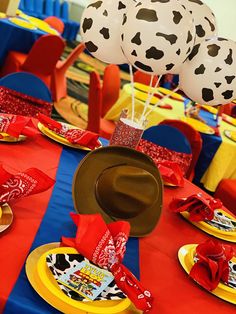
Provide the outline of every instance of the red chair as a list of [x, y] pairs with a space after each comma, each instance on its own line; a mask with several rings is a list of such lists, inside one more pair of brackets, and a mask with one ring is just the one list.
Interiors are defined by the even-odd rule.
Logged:
[[236, 214], [236, 179], [223, 179], [219, 184], [214, 195], [215, 198], [219, 198], [227, 209], [231, 211], [235, 216]]
[[120, 79], [120, 70], [118, 66], [113, 64], [109, 64], [105, 69], [103, 77], [102, 98], [102, 110], [101, 115], [103, 118], [108, 111], [115, 103], [119, 97], [120, 87], [121, 84]]
[[91, 72], [90, 77], [89, 93], [88, 102], [88, 121], [87, 130], [97, 133], [101, 136], [105, 138], [109, 139], [115, 128], [115, 126], [114, 122], [112, 122], [101, 117], [102, 107], [102, 91], [99, 74], [96, 72]]
[[63, 33], [64, 29], [65, 26], [63, 21], [57, 17], [55, 16], [50, 16], [44, 19], [44, 21], [50, 26], [56, 30], [61, 34]]
[[61, 61], [59, 60], [56, 64], [56, 66], [53, 73], [51, 83], [51, 88], [53, 99], [54, 101], [58, 101], [62, 98], [63, 98], [67, 96], [67, 88], [66, 75], [65, 75], [67, 70], [77, 59], [81, 52], [83, 52], [85, 45], [81, 43], [81, 44], [77, 45], [65, 60]]
[[10, 51], [7, 57], [3, 67], [0, 74], [1, 77], [14, 72], [18, 72], [22, 71], [29, 72], [37, 76], [44, 81], [44, 82], [50, 89], [50, 83], [52, 74], [55, 68], [56, 64], [60, 57], [63, 51], [65, 46], [65, 42], [60, 36], [52, 35], [44, 35], [36, 41], [28, 54], [24, 54], [19, 52], [14, 51]]
[[[146, 73], [140, 72], [142, 71], [137, 70], [134, 74], [134, 82], [140, 83], [148, 86], [150, 85], [151, 75]], [[155, 75], [153, 79], [152, 86], [154, 87], [158, 79], [158, 76]]]
[[188, 124], [182, 121], [176, 120], [168, 120], [168, 119], [163, 121], [159, 124], [163, 124], [167, 125], [172, 126], [178, 129], [185, 135], [189, 142], [191, 147], [192, 153], [192, 160], [189, 168], [186, 174], [186, 178], [191, 181], [193, 180], [194, 174], [194, 170], [202, 148], [202, 140], [200, 135], [198, 131], [197, 131], [192, 127]]

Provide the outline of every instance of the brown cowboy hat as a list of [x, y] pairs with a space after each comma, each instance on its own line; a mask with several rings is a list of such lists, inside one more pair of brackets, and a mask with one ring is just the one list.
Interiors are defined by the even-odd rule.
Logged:
[[162, 205], [163, 185], [159, 171], [153, 161], [146, 155], [133, 149], [119, 146], [108, 146], [92, 151], [83, 159], [75, 172], [72, 191], [75, 209], [81, 214], [91, 214], [100, 213], [107, 224], [108, 223], [119, 220], [125, 220], [129, 222], [131, 227], [130, 236], [144, 236], [150, 233], [156, 225], [160, 217]]

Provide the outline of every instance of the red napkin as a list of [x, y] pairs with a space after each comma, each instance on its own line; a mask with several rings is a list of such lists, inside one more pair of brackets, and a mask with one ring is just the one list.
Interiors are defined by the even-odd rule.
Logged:
[[23, 172], [18, 173], [14, 175], [5, 170], [1, 164], [0, 167], [0, 204], [3, 203], [8, 202], [11, 200], [15, 200], [30, 195], [39, 193], [44, 191], [50, 188], [50, 187], [56, 182], [40, 170], [36, 168], [31, 168]]
[[234, 252], [232, 247], [228, 245], [224, 245], [216, 241], [211, 240], [207, 240], [206, 242], [198, 245], [196, 249], [196, 256], [198, 260], [191, 269], [190, 273], [190, 277], [196, 281], [202, 286], [206, 289], [210, 291], [214, 290], [218, 285], [220, 281], [227, 283], [229, 279], [229, 266], [228, 262], [233, 258]]
[[195, 194], [190, 196], [186, 198], [174, 198], [169, 205], [170, 210], [174, 212], [181, 212], [188, 211], [190, 215], [188, 220], [196, 222], [206, 220], [212, 220], [214, 217], [214, 210], [217, 209], [222, 208], [222, 204], [220, 200], [212, 198], [206, 199], [199, 193], [200, 194]]
[[[5, 133], [6, 133], [11, 136], [18, 138], [18, 137], [25, 132], [22, 131], [26, 128], [30, 121], [30, 118], [28, 117], [12, 115], [10, 116], [1, 114], [0, 117], [0, 132]], [[0, 137], [3, 138], [3, 136]], [[28, 128], [29, 130], [29, 125]]]
[[78, 228], [75, 238], [68, 238], [62, 237], [62, 246], [67, 246], [76, 248], [78, 252], [95, 264], [102, 268], [109, 270], [114, 276], [115, 281], [117, 285], [129, 298], [135, 305], [139, 309], [147, 313], [151, 309], [153, 300], [151, 293], [143, 288], [137, 279], [122, 263], [126, 249], [126, 242], [127, 242], [130, 229], [129, 223], [125, 221], [114, 222], [106, 225], [102, 218], [99, 214], [91, 215], [80, 215], [71, 213], [71, 217]]
[[161, 174], [163, 181], [167, 183], [182, 187], [184, 186], [184, 182], [183, 173], [179, 165], [175, 162], [164, 160], [166, 161], [159, 162], [157, 165], [158, 168]]
[[38, 114], [38, 118], [40, 122], [51, 130], [62, 136], [67, 139], [70, 143], [90, 148], [90, 149], [94, 149], [99, 146], [99, 140], [98, 142], [99, 135], [97, 134], [92, 132], [79, 129], [71, 129], [67, 128], [60, 123], [42, 114]]

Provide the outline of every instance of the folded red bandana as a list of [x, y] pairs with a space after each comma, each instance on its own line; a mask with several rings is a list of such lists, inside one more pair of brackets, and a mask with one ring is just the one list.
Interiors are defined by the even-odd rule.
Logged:
[[45, 126], [54, 132], [63, 137], [67, 139], [70, 143], [75, 144], [93, 149], [100, 146], [99, 141], [98, 142], [99, 135], [95, 133], [88, 131], [74, 128], [67, 128], [67, 126], [62, 124], [61, 123], [41, 114], [38, 114], [38, 120]]
[[173, 162], [177, 163], [180, 167], [184, 175], [185, 175], [190, 165], [192, 158], [192, 154], [181, 153], [179, 152], [174, 151], [162, 146], [160, 146], [149, 141], [142, 139], [141, 139], [138, 146], [137, 150], [138, 150], [142, 152], [151, 157], [158, 167], [159, 163], [167, 160]]
[[[1, 114], [0, 117], [0, 133], [5, 133], [9, 135], [17, 138], [21, 135], [33, 136], [37, 133], [35, 128], [30, 118], [22, 116], [12, 115]], [[0, 138], [3, 138], [2, 134]]]
[[190, 276], [202, 286], [206, 289], [210, 291], [214, 290], [218, 285], [220, 281], [227, 283], [229, 279], [229, 265], [228, 263], [232, 258], [234, 254], [232, 247], [228, 245], [224, 245], [216, 241], [211, 240], [207, 240], [206, 242], [198, 245], [196, 249], [196, 255], [197, 261], [192, 268], [190, 272]]
[[49, 177], [44, 173], [38, 169], [34, 168], [30, 168], [24, 172], [17, 173], [15, 176], [7, 171], [0, 164], [0, 204], [3, 203], [22, 198], [23, 197], [42, 192], [50, 188], [55, 182], [54, 180]]
[[194, 221], [196, 222], [206, 220], [212, 220], [214, 217], [214, 211], [215, 209], [219, 209], [223, 206], [221, 201], [217, 199], [211, 198], [206, 199], [199, 193], [200, 194], [195, 194], [190, 196], [186, 198], [174, 198], [169, 205], [170, 210], [174, 212], [181, 212], [188, 211], [190, 215], [189, 218], [190, 221]]
[[122, 263], [126, 249], [126, 244], [130, 230], [130, 226], [128, 222], [122, 221], [114, 222], [107, 225], [99, 214], [91, 215], [80, 215], [71, 213], [71, 217], [78, 228], [75, 238], [68, 238], [62, 237], [62, 246], [68, 246], [76, 248], [78, 252], [95, 264], [102, 268], [109, 270], [113, 275], [117, 286], [124, 292], [137, 308], [147, 313], [151, 309], [153, 300], [151, 293], [143, 288], [137, 279]]
[[19, 114], [25, 116], [36, 117], [39, 111], [40, 112], [46, 115], [50, 116], [52, 111], [53, 106], [52, 103], [47, 102], [41, 99], [36, 98], [16, 91], [3, 86], [0, 86], [0, 112], [3, 112], [9, 114], [13, 114], [17, 115]]
[[184, 182], [183, 173], [180, 167], [177, 163], [169, 161], [166, 160], [166, 161], [159, 162], [157, 166], [161, 174], [164, 183], [171, 184], [177, 186], [183, 187], [184, 186]]

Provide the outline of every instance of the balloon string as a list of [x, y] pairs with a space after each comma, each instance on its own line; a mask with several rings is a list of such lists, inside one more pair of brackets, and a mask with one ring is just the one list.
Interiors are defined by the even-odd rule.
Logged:
[[134, 82], [133, 71], [131, 63], [130, 65], [129, 63], [130, 77], [132, 92], [132, 111], [131, 118], [133, 122], [134, 120], [135, 104], [134, 91]]
[[[145, 114], [149, 104], [150, 104], [150, 100], [151, 100], [154, 94], [155, 93], [159, 95], [163, 95], [157, 91], [155, 91], [155, 90], [159, 84], [159, 83], [161, 79], [162, 75], [160, 75], [154, 87], [152, 87], [153, 75], [150, 81], [150, 83], [147, 97], [144, 107], [140, 120], [141, 123], [144, 120]], [[151, 89], [152, 91], [150, 94]]]
[[180, 88], [178, 85], [174, 90], [170, 92], [171, 93], [165, 96], [160, 100], [158, 100], [154, 106], [144, 115], [144, 120], [148, 118], [146, 117], [156, 108], [163, 103], [163, 101], [171, 97], [174, 93], [180, 89]]

